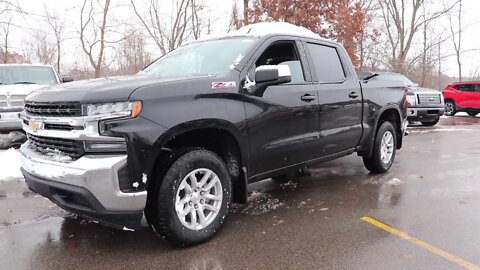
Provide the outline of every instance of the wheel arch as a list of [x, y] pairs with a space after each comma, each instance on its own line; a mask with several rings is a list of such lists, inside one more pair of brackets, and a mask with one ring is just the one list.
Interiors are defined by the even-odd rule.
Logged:
[[[169, 129], [157, 139], [152, 152], [152, 157], [155, 161], [150, 174], [155, 181], [161, 181], [161, 171], [166, 170], [165, 165], [172, 156], [175, 151], [179, 149], [193, 147], [198, 147], [206, 149], [215, 153], [225, 162], [228, 171], [232, 179], [233, 198], [233, 202], [242, 203], [246, 203], [247, 191], [247, 172], [245, 167], [247, 163], [246, 140], [239, 129], [237, 129], [235, 125], [227, 121], [220, 119], [203, 119], [180, 124]], [[147, 191], [152, 185], [152, 183], [147, 183]]]
[[398, 105], [393, 104], [384, 107], [377, 115], [375, 123], [367, 143], [368, 143], [368, 147], [364, 150], [358, 153], [359, 155], [367, 157], [371, 156], [373, 152], [375, 138], [379, 128], [383, 122], [388, 121], [392, 123], [395, 129], [397, 139], [396, 148], [399, 149], [403, 146], [402, 121], [401, 113], [397, 107]]

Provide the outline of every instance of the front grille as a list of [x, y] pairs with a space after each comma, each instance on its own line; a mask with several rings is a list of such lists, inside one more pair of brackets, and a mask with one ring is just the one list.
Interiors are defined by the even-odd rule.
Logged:
[[32, 115], [51, 116], [63, 117], [80, 116], [82, 115], [81, 105], [78, 103], [73, 103], [57, 104], [59, 103], [51, 104], [45, 103], [41, 104], [35, 103], [26, 103], [25, 106], [25, 111]]
[[439, 94], [418, 94], [418, 100], [419, 104], [441, 104], [441, 95]]
[[50, 155], [63, 155], [76, 159], [80, 158], [85, 152], [84, 145], [82, 141], [78, 141], [66, 139], [53, 138], [37, 136], [28, 134], [28, 139], [31, 145], [35, 151], [45, 154]]
[[0, 95], [0, 107], [22, 107], [24, 106], [24, 102], [25, 96], [23, 95], [11, 95], [8, 99], [6, 95]]
[[65, 130], [69, 131], [76, 130], [81, 130], [84, 128], [80, 126], [72, 126], [65, 124], [61, 124], [45, 123], [43, 128], [46, 130]]

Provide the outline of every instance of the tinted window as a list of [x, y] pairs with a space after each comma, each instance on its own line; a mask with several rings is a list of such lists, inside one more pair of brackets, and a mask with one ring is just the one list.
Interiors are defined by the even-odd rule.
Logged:
[[471, 84], [460, 84], [462, 85], [458, 85], [454, 86], [455, 89], [459, 91], [471, 92], [475, 91], [475, 85]]
[[339, 56], [336, 48], [317, 44], [308, 43], [307, 46], [310, 52], [312, 58], [314, 67], [316, 71], [317, 77], [320, 82], [337, 82], [345, 80], [345, 73]]

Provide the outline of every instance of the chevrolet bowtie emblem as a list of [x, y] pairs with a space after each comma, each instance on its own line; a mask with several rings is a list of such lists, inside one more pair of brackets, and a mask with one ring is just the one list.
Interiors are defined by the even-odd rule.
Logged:
[[29, 127], [33, 130], [32, 131], [36, 132], [37, 130], [41, 128], [42, 123], [40, 122], [30, 121], [29, 123]]
[[11, 94], [12, 93], [8, 92], [6, 94], [6, 105], [7, 107], [11, 107]]

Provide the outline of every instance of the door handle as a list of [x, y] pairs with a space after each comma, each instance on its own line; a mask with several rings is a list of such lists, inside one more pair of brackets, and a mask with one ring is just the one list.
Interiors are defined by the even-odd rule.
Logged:
[[359, 95], [355, 92], [354, 91], [350, 93], [349, 96], [350, 98], [354, 99], [358, 97]]
[[316, 96], [308, 94], [304, 94], [306, 95], [301, 96], [301, 100], [305, 102], [310, 102], [316, 99]]

